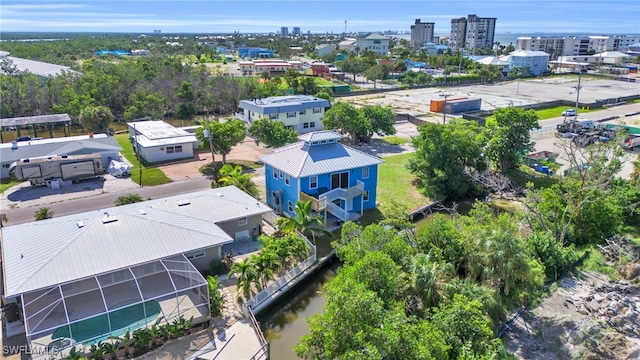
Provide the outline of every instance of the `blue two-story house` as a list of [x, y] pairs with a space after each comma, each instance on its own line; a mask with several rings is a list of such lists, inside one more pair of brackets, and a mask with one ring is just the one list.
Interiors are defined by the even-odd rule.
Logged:
[[260, 157], [260, 161], [265, 164], [265, 171], [267, 202], [277, 213], [291, 217], [295, 215], [294, 209], [297, 201], [312, 201], [312, 209], [324, 216], [325, 226], [328, 217], [332, 216], [342, 221], [354, 220], [360, 217], [364, 210], [375, 207], [378, 170], [378, 164], [383, 162], [380, 158], [338, 143], [343, 136], [333, 131], [320, 131], [301, 135], [299, 142], [275, 149], [272, 153]]

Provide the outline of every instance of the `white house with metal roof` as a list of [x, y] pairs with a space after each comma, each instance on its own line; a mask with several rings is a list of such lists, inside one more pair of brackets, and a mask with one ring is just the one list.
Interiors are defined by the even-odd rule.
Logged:
[[21, 159], [49, 156], [50, 155], [61, 155], [65, 154], [69, 155], [100, 154], [102, 158], [102, 163], [105, 168], [108, 166], [111, 160], [119, 160], [119, 153], [121, 148], [114, 137], [103, 134], [96, 134], [94, 135], [88, 135], [68, 137], [41, 139], [0, 144], [0, 161], [1, 167], [0, 178], [8, 178], [11, 164]]
[[[20, 306], [28, 344], [39, 349], [63, 349], [67, 352], [74, 346], [88, 346], [129, 331], [159, 323], [169, 323], [180, 316], [198, 323], [207, 319], [209, 311], [209, 297], [207, 283], [200, 272], [208, 269], [210, 261], [222, 259], [222, 245], [246, 241], [258, 234], [263, 214], [272, 211], [268, 207], [235, 187], [231, 186], [169, 197], [2, 228], [3, 299], [5, 304], [16, 300]], [[34, 358], [49, 359], [51, 354], [36, 354]]]
[[131, 122], [127, 124], [130, 137], [137, 151], [146, 161], [151, 163], [168, 161], [193, 157], [193, 150], [197, 148], [198, 141], [195, 135], [183, 129], [175, 127], [163, 121], [141, 121], [137, 122]]
[[265, 164], [265, 172], [267, 203], [279, 213], [295, 217], [295, 205], [298, 200], [312, 201], [312, 209], [324, 215], [325, 219], [330, 215], [341, 221], [353, 220], [361, 216], [363, 211], [376, 206], [376, 194], [378, 175], [378, 165], [384, 161], [380, 158], [339, 143], [342, 135], [328, 130], [300, 135], [299, 142], [275, 149], [269, 154], [261, 156], [258, 160]]
[[[55, 76], [65, 73], [76, 74], [81, 74], [73, 70], [70, 67], [26, 59], [9, 56], [9, 53], [5, 51], [0, 51], [0, 59], [5, 59], [9, 61], [14, 65], [16, 70], [20, 72], [27, 72], [44, 77]], [[5, 73], [4, 71], [0, 71], [0, 73]]]
[[389, 53], [389, 44], [390, 38], [377, 33], [371, 33], [363, 35], [356, 37], [356, 48], [361, 52], [365, 50], [371, 51], [381, 56], [387, 56]]
[[239, 118], [245, 121], [249, 125], [256, 120], [267, 117], [272, 120], [282, 121], [285, 126], [292, 128], [299, 133], [304, 133], [321, 130], [323, 129], [322, 121], [326, 110], [330, 105], [328, 100], [314, 97], [309, 95], [294, 95], [292, 96], [281, 96], [259, 99], [241, 100], [238, 107], [242, 112], [235, 115]]

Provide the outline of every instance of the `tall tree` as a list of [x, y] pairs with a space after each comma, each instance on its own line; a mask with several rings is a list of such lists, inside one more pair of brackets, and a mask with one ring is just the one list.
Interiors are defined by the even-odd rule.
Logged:
[[369, 80], [374, 82], [374, 90], [376, 87], [377, 81], [380, 80], [384, 80], [386, 76], [384, 67], [383, 66], [378, 64], [370, 67], [364, 71], [364, 76]]
[[99, 133], [108, 130], [110, 126], [114, 119], [114, 117], [108, 107], [102, 106], [87, 106], [81, 110], [79, 116], [79, 120], [82, 126], [86, 131], [95, 132]]
[[354, 145], [359, 142], [360, 138], [367, 135], [371, 126], [361, 115], [361, 113], [351, 104], [344, 102], [337, 102], [328, 110], [327, 110], [323, 119], [323, 124], [324, 128], [332, 130], [341, 130], [345, 133], [349, 134]]
[[248, 133], [254, 137], [257, 145], [264, 143], [267, 148], [278, 147], [297, 141], [298, 134], [294, 129], [285, 127], [284, 123], [280, 121], [275, 121], [268, 118], [262, 118], [252, 122], [248, 129]]
[[358, 109], [359, 112], [370, 125], [369, 130], [366, 136], [368, 142], [375, 133], [381, 136], [391, 135], [395, 134], [394, 119], [395, 115], [390, 107], [383, 107], [379, 105], [365, 105]]
[[445, 200], [454, 200], [480, 194], [480, 189], [464, 171], [469, 167], [482, 172], [486, 167], [486, 162], [483, 156], [482, 146], [484, 142], [480, 127], [474, 122], [465, 121], [456, 119], [445, 125], [426, 123], [419, 128], [419, 136], [412, 138], [412, 144], [416, 150], [408, 165], [411, 172], [417, 176], [419, 184], [429, 196], [436, 199]]
[[229, 277], [236, 274], [237, 278], [238, 298], [242, 293], [245, 297], [249, 296], [254, 282], [258, 281], [259, 277], [256, 271], [256, 268], [250, 258], [245, 258], [238, 262], [234, 262], [228, 274]]
[[180, 119], [191, 119], [196, 112], [197, 111], [194, 102], [195, 97], [192, 83], [185, 81], [184, 80], [175, 93], [180, 101], [177, 114]]
[[353, 76], [353, 81], [356, 82], [356, 75], [362, 73], [367, 69], [367, 65], [359, 58], [355, 56], [351, 55], [340, 64], [340, 69], [344, 72]]
[[213, 158], [213, 152], [218, 153], [222, 155], [222, 164], [226, 163], [226, 155], [230, 152], [232, 147], [240, 143], [244, 140], [245, 136], [246, 125], [243, 121], [235, 119], [228, 118], [223, 121], [210, 120], [198, 122], [203, 126], [196, 130], [196, 136], [203, 144], [205, 148], [209, 148], [212, 152], [212, 161], [215, 162], [215, 158]]
[[534, 110], [527, 110], [520, 108], [510, 107], [494, 110], [495, 121], [488, 121], [487, 126], [489, 141], [487, 148], [487, 153], [490, 159], [492, 160], [502, 173], [506, 173], [511, 169], [518, 166], [522, 161], [522, 157], [525, 151], [533, 149], [534, 144], [531, 142], [530, 131], [539, 128], [538, 118]]

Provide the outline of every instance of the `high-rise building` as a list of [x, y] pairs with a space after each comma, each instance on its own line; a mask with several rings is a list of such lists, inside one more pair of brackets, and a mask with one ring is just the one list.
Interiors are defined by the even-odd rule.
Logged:
[[466, 18], [461, 18], [457, 19], [452, 19], [451, 24], [450, 45], [455, 49], [460, 49], [465, 47], [466, 24], [467, 26]]
[[284, 36], [288, 36], [289, 34], [288, 27], [281, 27], [281, 35]]
[[421, 47], [427, 42], [434, 42], [434, 30], [435, 22], [421, 22], [420, 19], [416, 19], [415, 24], [410, 26], [411, 32], [410, 43], [410, 47], [415, 50]]
[[478, 49], [492, 48], [494, 44], [496, 18], [485, 18], [479, 17], [474, 14], [470, 14], [467, 18], [451, 19], [451, 42], [454, 48], [458, 49], [465, 48], [474, 51]]
[[545, 51], [551, 55], [551, 59], [555, 59], [559, 56], [584, 56], [593, 53], [599, 53], [609, 51], [627, 52], [628, 46], [640, 42], [640, 36], [613, 36], [562, 36], [540, 37], [518, 37], [516, 45], [516, 50], [522, 50]]
[[293, 30], [292, 35], [295, 36], [300, 36], [301, 34], [301, 32], [300, 27], [293, 27]]

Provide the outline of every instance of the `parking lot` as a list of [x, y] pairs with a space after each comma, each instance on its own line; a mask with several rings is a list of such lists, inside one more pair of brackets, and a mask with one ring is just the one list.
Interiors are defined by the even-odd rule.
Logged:
[[[520, 106], [556, 100], [564, 100], [573, 102], [577, 99], [576, 88], [578, 84], [578, 78], [574, 76], [559, 76], [549, 78], [515, 81], [504, 83], [456, 87], [439, 88], [439, 87], [397, 91], [366, 95], [343, 97], [338, 100], [360, 105], [376, 105], [389, 106], [397, 113], [407, 113], [428, 120], [438, 121], [442, 114], [436, 116], [429, 112], [430, 100], [442, 99], [441, 94], [446, 93], [452, 96], [463, 96], [482, 99], [481, 110], [490, 110], [510, 106]], [[581, 80], [581, 85], [579, 97], [581, 103], [591, 103], [601, 99], [607, 99], [640, 94], [640, 86], [636, 83], [597, 79], [585, 76]]]

